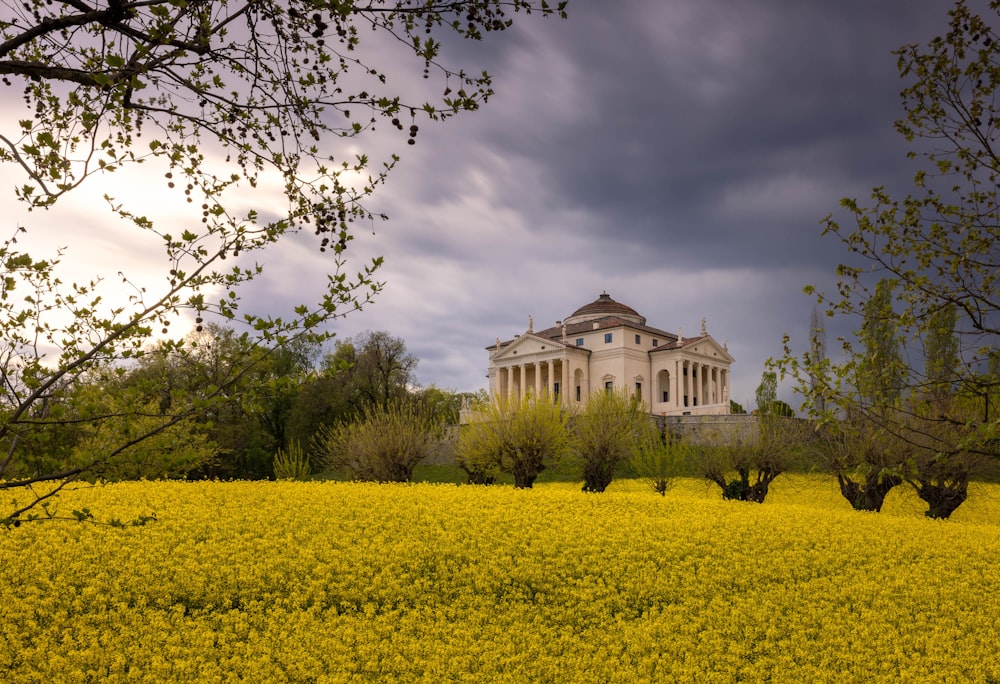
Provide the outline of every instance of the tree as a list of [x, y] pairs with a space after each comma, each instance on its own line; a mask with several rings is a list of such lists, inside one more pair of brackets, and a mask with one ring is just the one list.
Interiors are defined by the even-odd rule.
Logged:
[[574, 415], [570, 421], [572, 448], [583, 464], [584, 492], [603, 492], [611, 482], [617, 468], [630, 461], [649, 432], [655, 430], [644, 405], [636, 394], [623, 390], [598, 393], [591, 397], [581, 411]]
[[903, 360], [898, 332], [898, 318], [893, 309], [893, 290], [896, 283], [887, 279], [880, 279], [875, 287], [874, 294], [863, 303], [863, 324], [857, 337], [864, 348], [858, 357], [858, 364], [855, 376], [855, 383], [862, 405], [870, 412], [877, 414], [880, 421], [888, 420], [892, 411], [896, 408], [907, 384], [908, 369]]
[[530, 488], [539, 474], [547, 468], [554, 466], [569, 452], [568, 415], [551, 397], [529, 394], [517, 399], [496, 398], [473, 407], [470, 421], [462, 426], [456, 449], [457, 462], [470, 476], [470, 481], [488, 479], [498, 472], [512, 474], [516, 488]]
[[369, 406], [353, 421], [321, 428], [313, 442], [318, 461], [327, 467], [347, 472], [353, 479], [382, 482], [406, 482], [411, 481], [414, 467], [434, 450], [441, 437], [441, 422], [423, 410], [414, 401], [403, 401], [385, 405], [377, 404]]
[[384, 331], [368, 332], [355, 338], [336, 340], [334, 351], [323, 359], [319, 370], [303, 380], [290, 404], [288, 411], [288, 439], [309, 443], [322, 425], [330, 425], [350, 421], [371, 406], [385, 406], [413, 398], [415, 391], [413, 373], [419, 360], [407, 351], [405, 341]]
[[855, 413], [841, 419], [822, 421], [817, 426], [813, 450], [820, 467], [836, 477], [841, 493], [856, 511], [881, 512], [886, 497], [892, 489], [903, 483], [902, 468], [912, 451], [910, 445], [863, 415]]
[[[4, 371], [0, 472], [4, 490], [81, 476], [80, 467], [17, 477], [23, 444], [37, 443], [33, 433], [66, 428], [57, 418], [60, 394], [91, 370], [139, 359], [154, 333], [170, 339], [178, 354], [186, 349], [169, 325], [193, 318], [199, 327], [207, 316], [243, 325], [260, 348], [270, 351], [304, 333], [325, 332], [327, 322], [368, 304], [382, 287], [376, 276], [381, 259], [349, 269], [345, 254], [356, 223], [383, 219], [364, 204], [398, 161], [395, 155], [373, 161], [357, 146], [381, 124], [412, 145], [423, 120], [441, 121], [483, 105], [493, 92], [490, 75], [446, 66], [442, 59], [446, 36], [479, 41], [488, 32], [506, 30], [518, 12], [565, 16], [564, 2], [551, 6], [544, 0], [472, 0], [453, 2], [316, 3], [312, 0], [120, 1], [103, 4], [6, 1], [0, 24], [0, 72], [7, 90], [19, 92], [23, 108], [13, 129], [0, 132], [0, 161], [22, 170], [26, 182], [16, 185], [15, 195], [33, 209], [51, 208], [94, 175], [122, 174], [140, 166], [162, 176], [163, 192], [192, 210], [175, 225], [167, 225], [137, 198], [105, 197], [110, 214], [136, 228], [136, 235], [163, 247], [163, 286], [147, 290], [122, 275], [117, 288], [133, 292], [126, 304], [107, 303], [99, 280], [65, 285], [57, 274], [61, 253], [38, 256], [18, 247], [16, 234], [0, 247], [0, 358]], [[253, 313], [242, 310], [238, 288], [261, 275], [265, 252], [295, 233], [315, 233], [316, 249], [331, 256], [324, 292], [288, 312]], [[405, 67], [394, 75], [376, 66], [390, 44], [411, 55], [426, 77], [440, 77], [441, 95], [409, 100], [390, 85], [413, 83]], [[246, 192], [278, 186], [282, 197], [265, 211], [244, 208]], [[170, 415], [162, 421], [185, 420], [188, 416]]]
[[721, 426], [705, 435], [703, 443], [698, 446], [698, 464], [704, 477], [719, 486], [724, 499], [763, 503], [768, 493], [770, 484], [791, 466], [791, 459], [804, 445], [804, 432], [799, 422], [784, 415], [777, 401], [777, 377], [774, 371], [765, 370], [756, 392], [758, 408], [755, 413], [755, 422], [735, 423]]
[[654, 430], [644, 435], [639, 442], [632, 461], [633, 466], [639, 477], [648, 482], [654, 491], [664, 496], [673, 485], [676, 478], [687, 471], [693, 459], [694, 451], [691, 444], [678, 435], [665, 431]]
[[[827, 351], [827, 337], [824, 323], [817, 306], [814, 305], [811, 312], [809, 328], [810, 337], [809, 368], [820, 369], [826, 367]], [[818, 391], [821, 381], [817, 369], [810, 374], [810, 387], [811, 393], [816, 399], [818, 412], [825, 410], [825, 399], [822, 393]]]
[[[878, 427], [905, 443], [911, 452], [898, 475], [912, 478], [922, 462], [937, 473], [935, 487], [962, 486], [964, 464], [1000, 456], [1000, 423], [989, 405], [994, 382], [989, 371], [1000, 337], [1000, 227], [997, 222], [1000, 154], [997, 144], [1000, 48], [995, 22], [983, 18], [960, 0], [949, 13], [949, 31], [924, 45], [905, 45], [896, 52], [900, 73], [908, 82], [901, 94], [904, 114], [895, 127], [913, 146], [908, 156], [918, 162], [912, 193], [899, 200], [880, 187], [873, 189], [869, 207], [849, 197], [840, 201], [854, 226], [844, 227], [832, 214], [826, 218], [823, 234], [839, 239], [851, 256], [851, 262], [839, 265], [837, 291], [830, 295], [806, 288], [832, 315], [864, 315], [866, 324], [853, 339], [841, 339], [844, 362], [827, 368], [826, 378], [819, 388], [802, 388], [812, 415], [824, 419], [816, 399], [820, 394], [835, 407], [825, 409], [827, 419], [849, 417], [874, 421]], [[811, 359], [795, 360], [786, 343], [785, 368], [794, 375], [815, 369]], [[895, 356], [869, 343], [891, 339], [906, 355]], [[928, 392], [960, 399], [928, 402]], [[1000, 15], [1000, 2], [990, 0], [988, 12]], [[921, 368], [920, 355], [938, 360]], [[917, 487], [927, 496], [940, 489]], [[894, 299], [895, 311], [885, 303]]]
[[395, 337], [384, 331], [362, 333], [354, 343], [356, 354], [352, 371], [356, 388], [363, 403], [371, 405], [387, 406], [394, 401], [398, 401], [409, 393], [418, 359], [407, 351], [405, 343], [401, 338]]
[[962, 434], [966, 422], [955, 419], [966, 413], [975, 412], [975, 396], [957, 394], [955, 380], [960, 372], [957, 336], [955, 332], [956, 310], [953, 305], [946, 305], [927, 317], [923, 345], [925, 360], [924, 372], [910, 396], [911, 409], [906, 425], [915, 446], [912, 459], [906, 464], [905, 479], [928, 505], [926, 516], [934, 518], [947, 518], [967, 499], [969, 480], [984, 460], [983, 456], [955, 446], [963, 443]]
[[[807, 287], [835, 315], [856, 315], [874, 307], [885, 310], [880, 288], [870, 289], [873, 280], [890, 284], [898, 307], [896, 315], [882, 320], [896, 339], [911, 340], [939, 327], [932, 320], [953, 305], [957, 314], [955, 329], [958, 363], [951, 381], [958, 394], [981, 397], [979, 408], [971, 412], [954, 405], [955, 413], [936, 417], [946, 423], [962, 424], [965, 428], [951, 433], [956, 442], [943, 452], [974, 453], [989, 459], [997, 457], [998, 420], [987, 411], [983, 388], [986, 368], [996, 352], [1000, 331], [1000, 227], [997, 222], [1000, 149], [997, 145], [1000, 80], [994, 77], [1000, 60], [1000, 42], [995, 20], [984, 19], [961, 0], [949, 11], [949, 32], [923, 45], [906, 45], [896, 51], [900, 73], [909, 82], [901, 93], [904, 115], [894, 126], [913, 146], [909, 156], [919, 162], [914, 178], [914, 191], [899, 201], [882, 188], [872, 190], [870, 207], [848, 197], [841, 201], [854, 226], [845, 228], [832, 214], [826, 218], [823, 234], [840, 239], [854, 261], [839, 265], [837, 292], [830, 296]], [[898, 436], [918, 444], [925, 419], [908, 409], [886, 425]], [[904, 372], [906, 383], [897, 388], [903, 395], [920, 384], [918, 362]], [[850, 340], [841, 340], [848, 363], [838, 372], [852, 374], [851, 366], [860, 356]], [[879, 368], [896, 373], [895, 358], [872, 369], [877, 384]], [[989, 13], [1000, 15], [1000, 2], [990, 0]], [[827, 388], [838, 392], [835, 380]]]
[[927, 320], [927, 331], [924, 351], [925, 365], [923, 381], [923, 394], [931, 403], [942, 404], [955, 394], [957, 379], [960, 373], [959, 341], [955, 331], [958, 322], [957, 307], [952, 303], [947, 303], [930, 314]]

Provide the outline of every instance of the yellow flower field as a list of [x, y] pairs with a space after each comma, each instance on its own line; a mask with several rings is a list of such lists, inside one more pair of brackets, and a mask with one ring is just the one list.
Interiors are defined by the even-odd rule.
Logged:
[[103, 519], [156, 513], [158, 521], [132, 529], [54, 521], [0, 531], [0, 680], [7, 682], [199, 681], [322, 682], [404, 681], [615, 682], [650, 681], [731, 682], [987, 682], [1000, 680], [1000, 486], [979, 485], [951, 522], [924, 520], [920, 503], [899, 487], [881, 515], [852, 512], [828, 479], [792, 475], [776, 482], [771, 500], [762, 505], [725, 502], [698, 481], [684, 481], [664, 499], [637, 482], [617, 482], [603, 495], [583, 495], [577, 485], [548, 484], [524, 491], [506, 487], [267, 482], [139, 482], [84, 488], [60, 498], [60, 509], [88, 507]]

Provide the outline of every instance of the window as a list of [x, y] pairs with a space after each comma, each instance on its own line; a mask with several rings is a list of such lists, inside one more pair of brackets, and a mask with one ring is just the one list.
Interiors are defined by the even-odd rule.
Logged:
[[559, 382], [554, 382], [553, 385], [553, 392], [555, 397], [559, 397], [560, 391], [560, 386]]
[[635, 337], [635, 344], [641, 344], [641, 336], [638, 334], [636, 334]]
[[575, 389], [575, 398], [577, 402], [581, 402], [581, 386], [577, 385]]
[[613, 338], [613, 333], [605, 333], [604, 339], [605, 343], [611, 343]]
[[584, 338], [576, 338], [575, 342], [575, 346], [582, 347], [584, 343]]
[[640, 382], [636, 382], [635, 385], [635, 392], [636, 396], [641, 397], [642, 393], [642, 383]]
[[665, 389], [662, 393], [662, 401], [664, 402], [668, 402], [669, 400], [669, 391]]
[[652, 346], [654, 347], [658, 347], [658, 339], [653, 339], [652, 342]]
[[612, 392], [614, 388], [614, 382], [610, 380], [605, 382], [605, 388], [606, 392]]

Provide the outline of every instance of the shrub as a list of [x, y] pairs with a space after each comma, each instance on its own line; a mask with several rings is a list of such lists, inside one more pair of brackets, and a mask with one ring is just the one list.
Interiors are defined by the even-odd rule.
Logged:
[[392, 482], [409, 482], [412, 478], [413, 468], [434, 450], [442, 435], [442, 424], [412, 403], [404, 401], [387, 405], [367, 407], [358, 420], [320, 428], [315, 441], [316, 451], [321, 462], [327, 467], [345, 472], [353, 479], [365, 481]]

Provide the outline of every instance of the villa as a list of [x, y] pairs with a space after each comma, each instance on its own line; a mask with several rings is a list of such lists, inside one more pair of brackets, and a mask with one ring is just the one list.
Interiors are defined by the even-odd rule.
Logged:
[[615, 301], [606, 292], [551, 327], [536, 332], [530, 315], [528, 329], [522, 334], [489, 347], [489, 396], [518, 397], [530, 392], [551, 394], [567, 406], [585, 402], [595, 392], [627, 388], [641, 397], [652, 414], [666, 416], [730, 414], [729, 368], [734, 361], [725, 343], [720, 345], [708, 334], [704, 318], [699, 336], [684, 338], [680, 329], [676, 334], [646, 325], [646, 318], [627, 305]]

